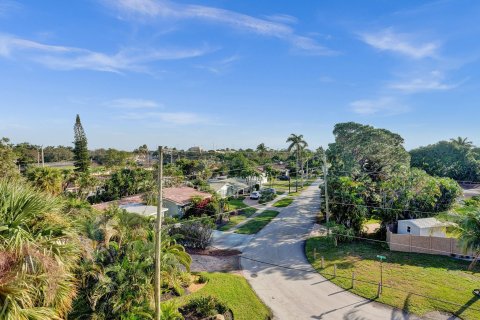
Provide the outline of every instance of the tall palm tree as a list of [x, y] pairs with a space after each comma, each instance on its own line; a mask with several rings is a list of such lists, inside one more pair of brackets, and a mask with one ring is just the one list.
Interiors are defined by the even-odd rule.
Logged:
[[0, 306], [0, 319], [40, 320], [53, 319], [64, 319], [72, 304], [76, 289], [73, 271], [78, 260], [78, 244], [71, 225], [67, 222], [62, 213], [62, 204], [58, 199], [20, 182], [0, 181]]
[[450, 139], [451, 142], [458, 145], [459, 146], [465, 147], [469, 148], [473, 146], [473, 142], [468, 140], [468, 139], [466, 136], [465, 138], [458, 136], [460, 137]]
[[285, 142], [290, 143], [288, 147], [288, 151], [290, 152], [294, 151], [296, 155], [296, 191], [298, 191], [298, 182], [299, 164], [301, 163], [302, 169], [303, 172], [303, 162], [301, 162], [301, 156], [301, 151], [308, 146], [307, 142], [304, 139], [303, 135], [297, 135], [292, 133]]

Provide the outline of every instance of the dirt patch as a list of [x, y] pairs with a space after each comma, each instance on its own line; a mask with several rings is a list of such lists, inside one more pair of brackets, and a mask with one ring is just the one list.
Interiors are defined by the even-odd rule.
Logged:
[[237, 272], [241, 271], [240, 264], [240, 258], [239, 256], [240, 252], [236, 250], [218, 250], [209, 249], [205, 250], [188, 250], [189, 253], [192, 259], [191, 270], [193, 272]]
[[194, 293], [198, 291], [203, 288], [206, 284], [207, 283], [192, 283], [187, 289], [188, 294]]

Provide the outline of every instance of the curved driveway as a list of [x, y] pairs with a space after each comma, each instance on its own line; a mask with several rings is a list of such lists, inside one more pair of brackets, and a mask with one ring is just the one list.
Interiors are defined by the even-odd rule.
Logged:
[[[245, 276], [260, 298], [272, 309], [275, 319], [287, 320], [298, 319], [331, 319], [354, 320], [381, 320], [390, 319], [394, 320], [417, 319], [402, 312], [362, 298], [348, 292], [333, 284], [314, 271], [304, 255], [304, 244], [314, 224], [315, 215], [319, 209], [319, 181], [308, 188], [289, 206], [283, 209], [278, 216], [252, 239], [243, 252], [241, 262]], [[247, 258], [251, 258], [278, 265], [311, 271], [307, 272], [288, 269], [250, 260]]]

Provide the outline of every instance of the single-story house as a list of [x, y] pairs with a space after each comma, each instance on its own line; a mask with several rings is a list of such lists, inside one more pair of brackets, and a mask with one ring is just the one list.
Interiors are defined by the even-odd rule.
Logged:
[[182, 187], [177, 187], [165, 188], [163, 192], [163, 206], [168, 209], [167, 215], [172, 217], [175, 216], [182, 216], [191, 204], [191, 199], [194, 197], [201, 197], [202, 199], [211, 198], [212, 196], [211, 194], [194, 189], [194, 188], [184, 186]]
[[434, 218], [423, 218], [419, 219], [399, 220], [398, 223], [398, 234], [408, 234], [421, 236], [446, 237], [446, 227], [451, 226], [453, 223], [439, 221], [438, 219]]
[[216, 179], [212, 179], [208, 181], [209, 186], [222, 198], [233, 196], [238, 196], [239, 194], [243, 194], [247, 192], [249, 188], [247, 184], [241, 182], [236, 179], [231, 178], [220, 177]]

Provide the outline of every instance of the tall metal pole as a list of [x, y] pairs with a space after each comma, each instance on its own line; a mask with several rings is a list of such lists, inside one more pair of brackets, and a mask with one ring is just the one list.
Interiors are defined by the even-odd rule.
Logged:
[[45, 166], [44, 161], [44, 149], [42, 144], [41, 151], [42, 163], [42, 167], [44, 167]]
[[329, 208], [328, 189], [328, 182], [327, 184], [328, 176], [328, 171], [326, 155], [324, 155], [324, 163], [323, 167], [324, 175], [324, 180], [325, 196], [326, 214], [326, 221], [328, 225], [329, 219]]
[[158, 190], [157, 213], [156, 221], [155, 254], [155, 320], [160, 320], [161, 318], [161, 255], [161, 234], [163, 201], [163, 149], [161, 145], [158, 149], [159, 159], [159, 167], [157, 179], [158, 186]]

